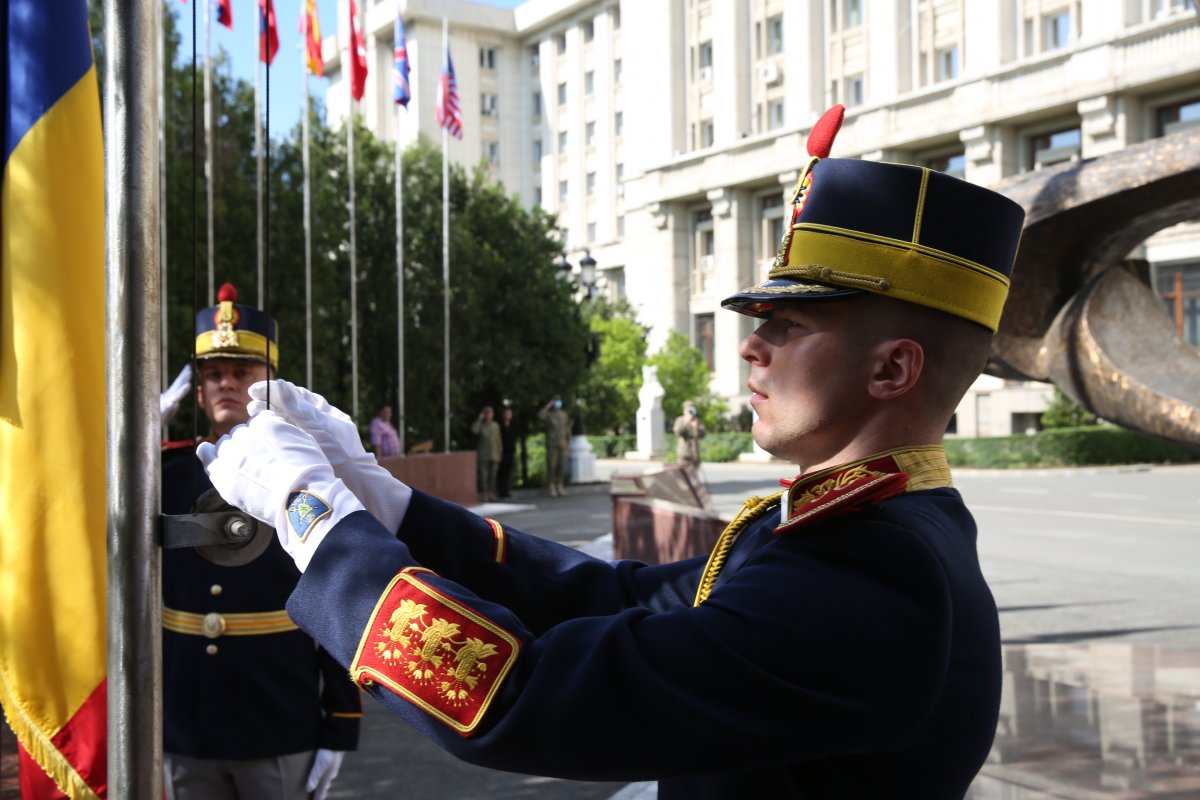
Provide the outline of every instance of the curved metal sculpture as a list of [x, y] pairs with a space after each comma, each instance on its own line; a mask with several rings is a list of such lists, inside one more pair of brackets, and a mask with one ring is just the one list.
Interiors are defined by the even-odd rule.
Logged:
[[1150, 235], [1181, 222], [1200, 219], [1200, 129], [1148, 141], [1108, 155], [1011, 179], [995, 188], [1023, 205], [1027, 216], [1008, 299], [987, 371], [999, 377], [1051, 381], [1078, 403], [1106, 420], [1170, 440], [1200, 445], [1200, 352], [1179, 337], [1150, 285], [1144, 262], [1126, 262], [1127, 254]]

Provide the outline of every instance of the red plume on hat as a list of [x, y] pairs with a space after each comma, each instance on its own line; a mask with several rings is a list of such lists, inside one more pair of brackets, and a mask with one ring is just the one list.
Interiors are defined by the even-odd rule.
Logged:
[[786, 263], [791, 243], [791, 225], [795, 223], [804, 207], [811, 185], [811, 170], [820, 160], [829, 156], [835, 138], [841, 127], [844, 117], [845, 107], [838, 103], [823, 113], [811, 130], [806, 144], [809, 157], [801, 169], [791, 196], [792, 213], [790, 223], [776, 257], [776, 264]]

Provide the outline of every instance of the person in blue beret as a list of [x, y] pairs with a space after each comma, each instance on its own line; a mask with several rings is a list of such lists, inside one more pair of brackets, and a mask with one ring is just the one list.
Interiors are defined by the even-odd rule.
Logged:
[[225, 499], [271, 525], [304, 574], [287, 604], [293, 618], [340, 661], [364, 690], [446, 750], [469, 762], [495, 768], [581, 780], [657, 780], [659, 798], [961, 798], [988, 755], [997, 723], [1001, 681], [999, 615], [978, 563], [975, 522], [955, 488], [940, 442], [955, 406], [984, 366], [1004, 305], [1024, 217], [1019, 205], [994, 192], [925, 168], [827, 157], [842, 116], [838, 106], [815, 127], [792, 195], [790, 222], [767, 280], [726, 298], [724, 308], [762, 320], [739, 348], [748, 365], [755, 441], [799, 468], [771, 496], [748, 499], [709, 555], [663, 565], [603, 561], [481, 517], [397, 482], [364, 457], [352, 420], [316, 395], [282, 381], [251, 387], [250, 422], [197, 454]]

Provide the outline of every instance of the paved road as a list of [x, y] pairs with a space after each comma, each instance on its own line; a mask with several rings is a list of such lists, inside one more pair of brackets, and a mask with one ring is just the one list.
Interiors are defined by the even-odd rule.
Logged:
[[[955, 481], [979, 521], [981, 562], [1000, 606], [1002, 633], [1006, 644], [1093, 642], [1125, 642], [1187, 645], [1200, 642], [1200, 606], [1195, 578], [1200, 560], [1200, 466], [1077, 470], [995, 471], [955, 470]], [[348, 757], [330, 798], [373, 798], [433, 794], [448, 800], [482, 798], [530, 798], [554, 800], [629, 797], [641, 787], [613, 783], [583, 783], [515, 775], [465, 765], [448, 756], [368, 701], [361, 749]], [[571, 488], [569, 497], [555, 498], [526, 494], [482, 511], [520, 529], [587, 549], [603, 557], [611, 551], [611, 503], [605, 483]], [[778, 464], [704, 464], [703, 473], [716, 507], [730, 516], [746, 496], [775, 491], [789, 466]], [[605, 480], [615, 471], [638, 471], [637, 463], [605, 460], [597, 464], [597, 477]], [[992, 794], [990, 790], [971, 797], [1065, 797], [1061, 794]], [[638, 798], [653, 797], [652, 786]]]

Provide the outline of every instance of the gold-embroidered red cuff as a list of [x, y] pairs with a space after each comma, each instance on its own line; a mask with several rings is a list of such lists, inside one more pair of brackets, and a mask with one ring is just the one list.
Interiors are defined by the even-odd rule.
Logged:
[[462, 735], [470, 735], [479, 724], [519, 654], [520, 644], [516, 637], [473, 610], [437, 590], [422, 579], [422, 574], [432, 574], [429, 570], [410, 568], [398, 573], [381, 596], [365, 630], [350, 670], [352, 680], [364, 687], [378, 682]]

